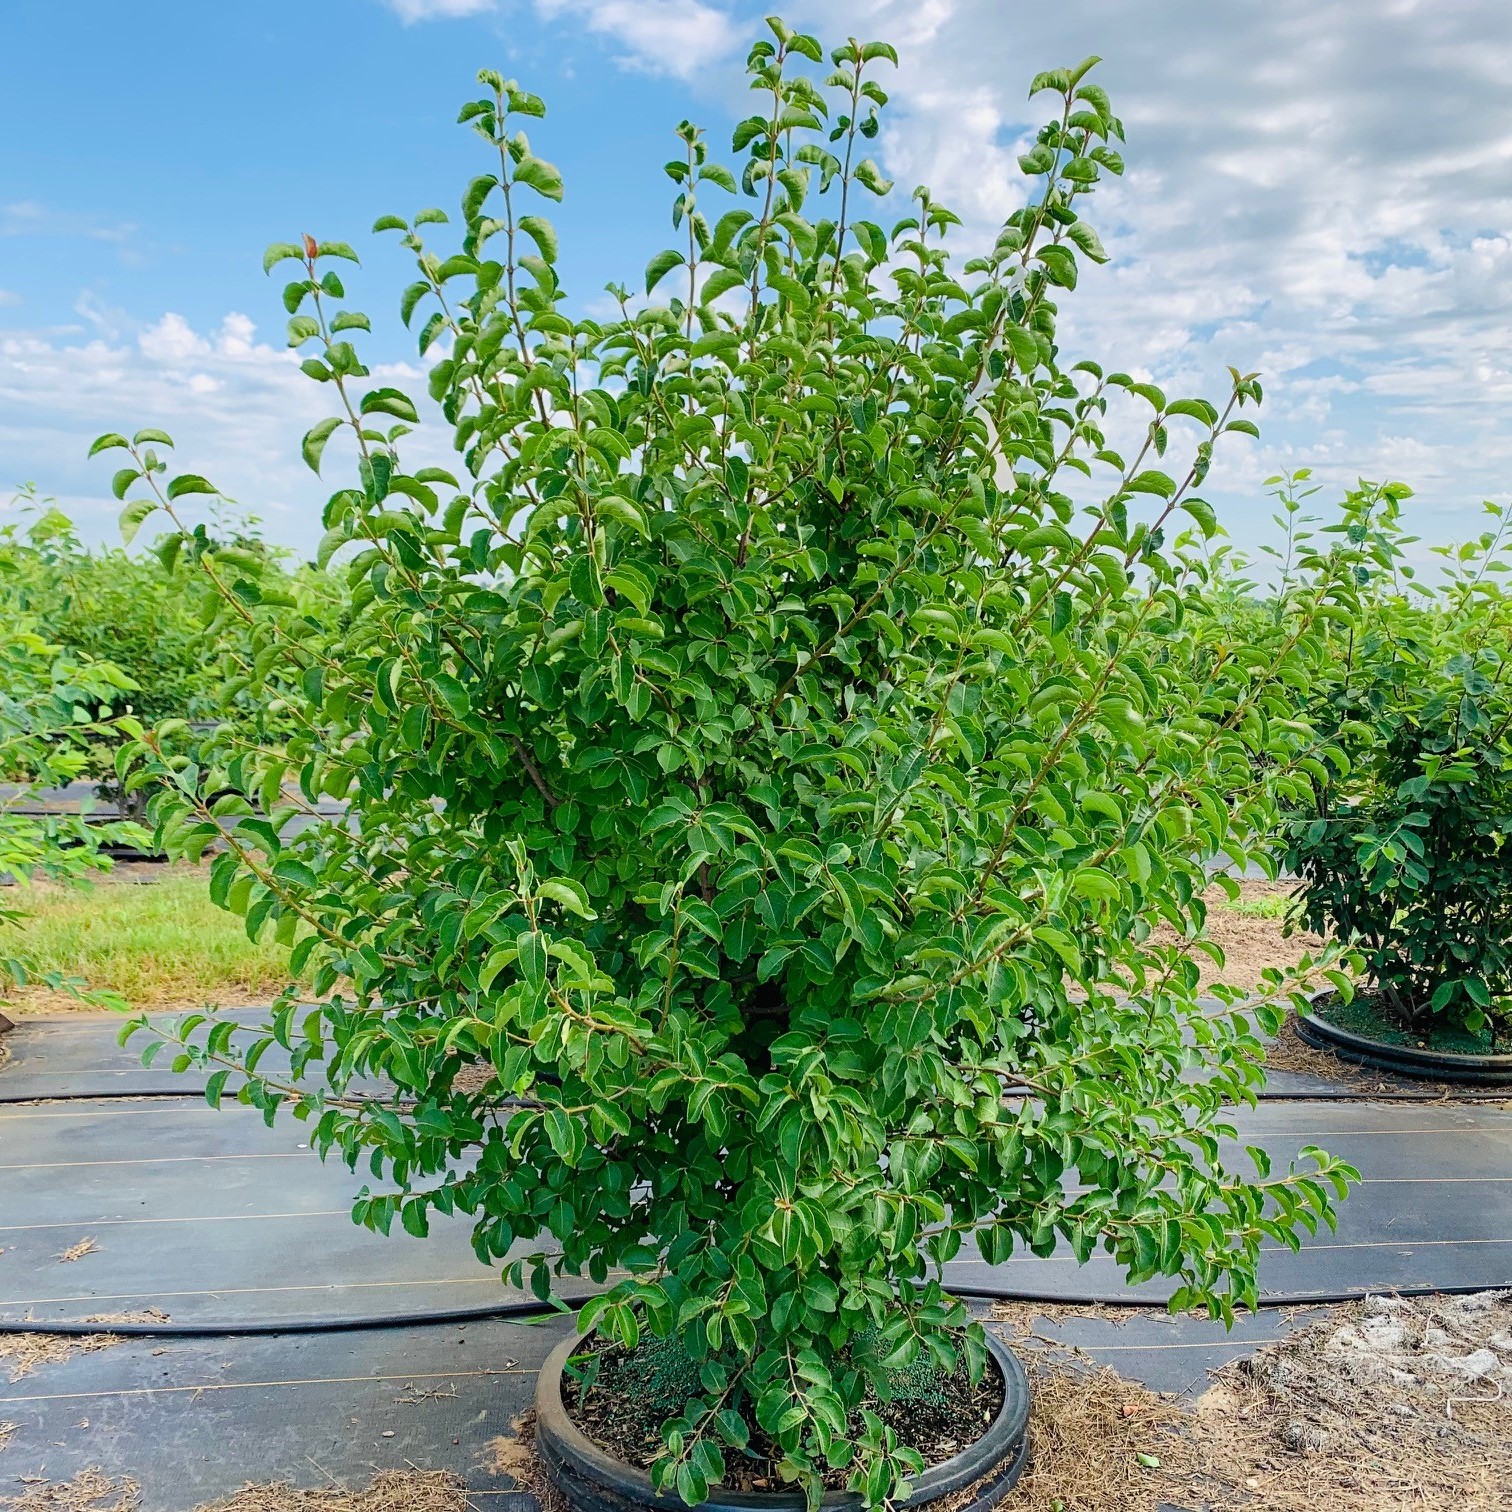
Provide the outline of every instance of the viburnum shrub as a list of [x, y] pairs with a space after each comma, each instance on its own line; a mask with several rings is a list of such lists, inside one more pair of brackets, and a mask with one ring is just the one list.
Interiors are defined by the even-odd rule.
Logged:
[[1351, 496], [1342, 528], [1367, 556], [1358, 619], [1314, 685], [1315, 724], [1333, 740], [1326, 771], [1316, 774], [1297, 818], [1289, 861], [1303, 879], [1302, 916], [1311, 927], [1331, 930], [1355, 946], [1390, 1018], [1419, 1033], [1445, 1027], [1495, 1039], [1512, 1015], [1512, 686], [1506, 676], [1512, 643], [1512, 594], [1508, 588], [1512, 511], [1488, 503], [1491, 525], [1479, 538], [1460, 547], [1434, 548], [1445, 562], [1433, 579], [1419, 579], [1407, 561], [1399, 510], [1409, 488], [1365, 484]]
[[[1080, 211], [1101, 178], [1121, 171], [1121, 127], [1086, 65], [1036, 78], [1055, 111], [1021, 162], [1033, 189], [985, 254], [958, 262], [947, 248], [956, 217], [923, 188], [890, 230], [867, 208], [891, 189], [870, 157], [890, 47], [850, 42], [831, 53], [775, 21], [748, 61], [757, 110], [735, 130], [736, 167], [721, 166], [686, 123], [670, 174], [679, 245], [650, 259], [644, 301], [619, 288], [612, 318], [575, 315], [557, 278], [557, 235], [538, 211], [563, 185], [520, 128], [543, 104], [489, 70], [463, 113], [489, 157], [464, 194], [456, 251], [430, 250], [442, 210], [382, 219], [414, 254], [419, 275], [402, 296], [458, 457], [452, 470], [419, 465], [418, 405], [395, 387], [370, 385], [342, 284], [352, 248], [308, 238], [269, 249], [269, 268], [289, 264], [290, 338], [337, 411], [303, 440], [312, 466], [355, 453], [355, 479], [330, 496], [322, 554], [353, 583], [354, 614], [337, 637], [299, 636], [266, 619], [249, 565], [185, 541], [236, 617], [266, 629], [256, 666], [294, 668], [303, 731], [278, 756], [240, 749], [193, 761], [145, 730], [130, 755], [166, 846], [194, 856], [231, 831], [212, 868], [214, 896], [257, 928], [284, 930], [325, 1003], [280, 1005], [270, 1032], [339, 1091], [357, 1072], [388, 1079], [391, 1095], [359, 1106], [223, 1064], [210, 1089], [310, 1119], [312, 1143], [395, 1183], [358, 1198], [359, 1222], [424, 1234], [434, 1212], [471, 1215], [478, 1256], [548, 1288], [553, 1270], [613, 1284], [581, 1316], [622, 1343], [677, 1334], [703, 1387], [668, 1428], [656, 1476], [696, 1503], [759, 1424], [811, 1497], [830, 1466], [875, 1505], [920, 1461], [863, 1403], [921, 1358], [984, 1369], [984, 1333], [942, 1284], [940, 1267], [973, 1243], [987, 1259], [1108, 1248], [1132, 1278], [1175, 1277], [1175, 1304], [1223, 1314], [1255, 1298], [1257, 1250], [1330, 1218], [1350, 1171], [1315, 1150], [1286, 1173], [1231, 1171], [1219, 1151], [1224, 1105], [1253, 1096], [1263, 1054], [1248, 1013], [1196, 1000], [1208, 865], [1258, 857], [1312, 747], [1296, 711], [1330, 616], [1347, 613], [1351, 572], [1322, 557], [1252, 643], [1229, 638], [1203, 596], [1224, 549], [1198, 487], [1259, 383], [1240, 374], [1220, 407], [1060, 354], [1057, 304], [1106, 253]], [[127, 513], [182, 512], [212, 485], [112, 436], [147, 489]], [[289, 834], [286, 820], [321, 797], [350, 800], [350, 817]], [[188, 1021], [194, 1058], [232, 1062], [228, 1028]], [[1103, 435], [1113, 405], [1136, 432], [1127, 455]]]

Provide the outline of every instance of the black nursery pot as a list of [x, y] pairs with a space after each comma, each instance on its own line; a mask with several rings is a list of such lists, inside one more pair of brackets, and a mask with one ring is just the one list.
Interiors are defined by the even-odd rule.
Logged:
[[[583, 1339], [575, 1334], [559, 1344], [548, 1357], [539, 1374], [535, 1398], [537, 1448], [550, 1481], [574, 1512], [689, 1512], [679, 1496], [657, 1493], [647, 1473], [618, 1459], [587, 1437], [569, 1417], [562, 1394], [563, 1371], [568, 1358], [583, 1347]], [[1004, 1387], [1004, 1402], [996, 1418], [970, 1447], [914, 1477], [911, 1497], [893, 1505], [922, 1510], [969, 1487], [977, 1488], [971, 1500], [959, 1504], [952, 1512], [984, 1512], [999, 1505], [1021, 1473], [1028, 1459], [1029, 1386], [1023, 1368], [1005, 1344], [989, 1332], [987, 1340], [991, 1365], [999, 1371]], [[805, 1512], [802, 1494], [725, 1491], [715, 1486], [700, 1512]], [[861, 1508], [861, 1499], [853, 1493], [827, 1494], [820, 1505], [835, 1512]]]
[[[1480, 1054], [1450, 1053], [1389, 1044], [1367, 1038], [1330, 1023], [1316, 1011], [1298, 1014], [1297, 1029], [1301, 1038], [1312, 1047], [1329, 1051], [1345, 1061], [1393, 1075], [1467, 1086], [1512, 1086], [1512, 1053]], [[1314, 1010], [1332, 994], [1326, 991], [1313, 996]]]

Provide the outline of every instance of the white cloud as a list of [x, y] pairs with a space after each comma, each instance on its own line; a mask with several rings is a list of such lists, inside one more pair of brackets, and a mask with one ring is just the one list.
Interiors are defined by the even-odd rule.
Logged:
[[0, 205], [0, 236], [38, 236], [83, 237], [120, 245], [130, 241], [140, 228], [133, 222], [106, 223], [87, 213], [63, 211], [29, 200]]
[[[1014, 158], [1045, 113], [1023, 93], [1033, 72], [1103, 52], [1097, 75], [1128, 125], [1128, 175], [1099, 189], [1089, 213], [1115, 258], [1064, 301], [1063, 344], [1185, 393], [1221, 390], [1226, 363], [1265, 373], [1264, 443], [1237, 443], [1221, 457], [1211, 492], [1239, 537], [1253, 540], [1272, 511], [1259, 486], [1272, 472], [1308, 464], [1334, 489], [1358, 476], [1402, 475], [1419, 490], [1417, 528], [1434, 540], [1478, 526], [1477, 501], [1512, 491], [1512, 91], [1512, 36], [1501, 0], [1277, 1], [1242, 7], [1197, 0], [1081, 0], [1077, 5], [1011, 6], [1004, 0], [796, 0], [787, 13], [830, 43], [848, 33], [896, 41], [903, 56], [879, 153], [902, 193], [925, 181], [968, 221], [965, 241], [980, 244], [1023, 192]], [[81, 461], [90, 436], [109, 425], [160, 424], [180, 436], [183, 462], [219, 479], [292, 541], [312, 542], [325, 489], [297, 460], [300, 431], [329, 410], [289, 353], [263, 342], [243, 315], [205, 331], [172, 314], [144, 328], [88, 293], [77, 301], [78, 328], [0, 333], [0, 482], [46, 470], [50, 486], [113, 517], [99, 468]], [[599, 38], [625, 65], [688, 77], [713, 63], [736, 100], [738, 42], [760, 33], [760, 7], [729, 0], [386, 0], [407, 21], [505, 11]], [[125, 240], [134, 230], [24, 201], [0, 206], [0, 235], [68, 234]], [[690, 106], [669, 89], [668, 123]]]
[[1512, 380], [1512, 95], [1505, 89], [1512, 54], [1504, 0], [1399, 0], [1369, 7], [1354, 0], [1275, 0], [1242, 8], [1203, 0], [1083, 0], [1078, 5], [1010, 6], [999, 0], [810, 0], [802, 20], [826, 40], [848, 33], [896, 41], [902, 56], [880, 155], [903, 191], [925, 181], [964, 218], [978, 246], [1024, 191], [1013, 158], [1047, 109], [1023, 96], [1033, 73], [1102, 53], [1096, 74], [1128, 128], [1127, 177], [1099, 189], [1088, 213], [1115, 257], [1064, 301], [1066, 345], [1180, 389], [1218, 389], [1226, 363], [1266, 373], [1265, 445], [1232, 457], [1229, 518], [1245, 533], [1239, 490], [1278, 466], [1313, 462], [1331, 484], [1402, 473], [1419, 489], [1419, 526], [1440, 539], [1482, 498], [1512, 492], [1512, 429], [1504, 421]]
[[[730, 54], [744, 35], [725, 10], [700, 0], [532, 0], [535, 12], [543, 21], [571, 23], [624, 49], [616, 58], [620, 65], [683, 79], [694, 77], [699, 71]], [[405, 23], [479, 15], [499, 8], [499, 0], [386, 0]]]
[[436, 19], [462, 17], [481, 13], [494, 8], [495, 0], [387, 0], [391, 7], [405, 23]]
[[14, 305], [20, 303], [21, 296], [16, 291], [0, 288], [0, 306]]
[[726, 12], [697, 0], [535, 0], [536, 9], [545, 19], [576, 18], [591, 32], [604, 36], [627, 49], [620, 62], [651, 71], [686, 79], [734, 51], [742, 35]]
[[87, 338], [52, 332], [0, 331], [0, 487], [42, 473], [49, 491], [62, 494], [90, 537], [114, 540], [119, 505], [108, 496], [109, 459], [85, 460], [89, 443], [98, 432], [153, 426], [167, 430], [177, 441], [176, 461], [181, 470], [202, 472], [268, 522], [271, 535], [307, 548], [319, 536], [319, 504], [327, 492], [298, 459], [302, 431], [330, 410], [324, 393], [299, 372], [294, 354], [256, 340], [252, 323], [245, 315], [229, 314], [216, 330], [197, 332], [178, 314], [172, 313], [130, 336], [97, 327]]

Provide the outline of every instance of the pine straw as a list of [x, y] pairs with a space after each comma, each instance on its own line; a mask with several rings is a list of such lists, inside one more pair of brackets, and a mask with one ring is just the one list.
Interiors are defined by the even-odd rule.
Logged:
[[[301, 1490], [285, 1484], [248, 1485], [229, 1498], [201, 1505], [195, 1512], [468, 1512], [469, 1503], [463, 1481], [451, 1472], [383, 1471], [365, 1490], [355, 1491], [339, 1487]], [[8, 1512], [145, 1512], [137, 1485], [127, 1478], [110, 1477], [95, 1468], [81, 1472], [70, 1482], [33, 1485], [16, 1498], [0, 1497], [0, 1508]]]
[[[1109, 1367], [1056, 1359], [1040, 1351], [1026, 1351], [1023, 1357], [1031, 1388], [1030, 1460], [1008, 1504], [1019, 1512], [1154, 1512], [1170, 1493], [1173, 1479], [1187, 1483], [1197, 1460], [1184, 1435], [1186, 1415], [1176, 1402], [1123, 1378]], [[1155, 1458], [1159, 1468], [1140, 1463], [1139, 1455]]]
[[86, 1335], [54, 1335], [24, 1332], [0, 1332], [0, 1369], [9, 1368], [9, 1380], [14, 1383], [29, 1375], [39, 1367], [63, 1362], [77, 1353], [93, 1353], [110, 1348], [122, 1342], [121, 1337], [107, 1333]]
[[[1512, 1292], [1461, 1298], [1376, 1298], [1348, 1307], [1215, 1373], [1209, 1390], [1188, 1410], [1061, 1345], [1022, 1352], [1032, 1388], [1031, 1462], [1010, 1504], [1017, 1512], [1155, 1512], [1159, 1505], [1200, 1506], [1212, 1512], [1373, 1512], [1409, 1507], [1421, 1512], [1490, 1512], [1508, 1507], [1512, 1475]], [[1008, 1310], [1023, 1337], [1038, 1309]]]
[[1218, 1512], [1244, 1508], [1281, 1512], [1408, 1507], [1425, 1512], [1506, 1509], [1512, 1480], [1512, 1292], [1410, 1300], [1383, 1296], [1342, 1310], [1300, 1333], [1221, 1370], [1194, 1410], [1190, 1437], [1201, 1467], [1192, 1488]]
[[144, 1309], [132, 1311], [88, 1315], [79, 1320], [84, 1323], [110, 1325], [164, 1324], [171, 1321], [171, 1315], [156, 1307], [149, 1307]]
[[[1507, 1507], [1512, 1477], [1512, 1292], [1416, 1300], [1382, 1297], [1347, 1307], [1214, 1373], [1212, 1387], [1189, 1409], [1067, 1349], [1023, 1351], [1032, 1389], [1031, 1462], [1006, 1506], [1017, 1512], [1156, 1512], [1160, 1505], [1201, 1506], [1211, 1512], [1375, 1512], [1398, 1507], [1424, 1512], [1494, 1512]], [[444, 1472], [387, 1472], [363, 1492], [254, 1485], [196, 1512], [466, 1512], [463, 1483]], [[0, 1499], [4, 1512], [143, 1512], [135, 1486], [95, 1470], [65, 1485], [31, 1486], [18, 1498]], [[531, 1424], [522, 1419], [490, 1447], [491, 1466], [540, 1493]]]
[[990, 1305], [989, 1316], [992, 1321], [1012, 1330], [1017, 1338], [1026, 1339], [1033, 1335], [1036, 1320], [1057, 1323], [1072, 1319], [1089, 1319], [1121, 1326], [1133, 1317], [1145, 1315], [1166, 1317], [1168, 1313], [1162, 1308], [1145, 1309], [1109, 1306], [1098, 1302], [1082, 1303], [1030, 1302], [997, 1300]]
[[531, 1408], [511, 1421], [509, 1432], [489, 1440], [480, 1459], [481, 1467], [491, 1474], [509, 1476], [519, 1489], [532, 1495], [540, 1504], [544, 1512], [568, 1512], [567, 1502], [553, 1484], [540, 1458], [537, 1446], [535, 1410]]
[[0, 1497], [0, 1508], [8, 1512], [141, 1512], [136, 1484], [128, 1479], [108, 1476], [97, 1469], [86, 1469], [66, 1483], [49, 1482], [30, 1485], [16, 1497]]
[[1316, 1077], [1334, 1083], [1360, 1083], [1362, 1091], [1401, 1091], [1401, 1084], [1379, 1073], [1345, 1062], [1338, 1056], [1310, 1045], [1299, 1035], [1295, 1013], [1288, 1012], [1286, 1019], [1275, 1039], [1266, 1049], [1265, 1062], [1267, 1068]]

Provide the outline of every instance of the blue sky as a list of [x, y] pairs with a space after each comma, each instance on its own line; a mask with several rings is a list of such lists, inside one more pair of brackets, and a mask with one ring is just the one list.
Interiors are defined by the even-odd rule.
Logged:
[[[103, 539], [115, 529], [103, 471], [82, 458], [94, 431], [152, 423], [177, 433], [186, 462], [218, 479], [280, 539], [308, 548], [324, 490], [298, 463], [297, 436], [324, 408], [283, 351], [278, 288], [259, 271], [261, 247], [304, 231], [353, 241], [365, 257], [351, 292], [376, 321], [373, 355], [404, 380], [417, 361], [393, 310], [407, 271], [397, 249], [366, 234], [378, 213], [452, 204], [481, 159], [454, 117], [479, 65], [497, 66], [545, 96], [552, 112], [531, 139], [566, 175], [568, 197], [556, 211], [565, 287], [587, 309], [612, 277], [631, 284], [669, 234], [663, 163], [684, 115], [702, 122], [719, 145], [744, 104], [740, 62], [764, 7], [726, 0], [275, 0], [256, 6], [77, 2], [0, 8], [8, 129], [0, 146], [0, 486], [33, 478]], [[1036, 69], [1103, 53], [1102, 78], [1129, 126], [1129, 175], [1094, 216], [1115, 260], [1080, 289], [1066, 325], [1069, 345], [1184, 392], [1215, 392], [1228, 362], [1267, 374], [1263, 442], [1233, 449], [1209, 488], [1236, 540], [1253, 546], [1269, 513], [1260, 481], [1278, 469], [1312, 464], [1332, 492], [1357, 475], [1402, 477], [1419, 490], [1413, 523], [1433, 541], [1468, 533], [1480, 498], [1512, 494], [1512, 186], [1512, 24], [1504, 0], [1277, 0], [1245, 8], [1202, 0], [1068, 0], [1054, 7], [1008, 0], [805, 0], [786, 13], [831, 40], [851, 34], [895, 40], [904, 56], [879, 156], [903, 189], [926, 180], [966, 219], [965, 244], [984, 241], [1021, 191], [1012, 159], [1037, 118], [1023, 94]]]

